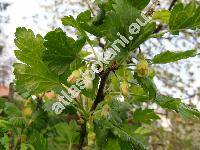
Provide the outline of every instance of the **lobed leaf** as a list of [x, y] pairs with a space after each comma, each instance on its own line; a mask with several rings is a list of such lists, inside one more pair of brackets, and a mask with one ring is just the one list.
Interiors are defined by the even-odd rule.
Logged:
[[59, 136], [65, 139], [65, 142], [66, 140], [68, 144], [71, 144], [76, 143], [79, 136], [78, 130], [79, 130], [78, 126], [75, 121], [70, 121], [69, 124], [63, 123], [56, 124], [55, 127], [58, 134], [58, 136]]
[[172, 10], [171, 13], [169, 21], [169, 28], [172, 33], [177, 34], [180, 30], [187, 29], [199, 29], [200, 27], [200, 8], [195, 1], [196, 0], [191, 0], [193, 1], [184, 6], [184, 4], [180, 3], [176, 5], [175, 6]]
[[65, 33], [62, 29], [58, 28], [53, 31], [49, 32], [45, 37], [45, 39], [44, 46], [48, 49], [44, 50], [43, 55], [42, 57], [44, 62], [48, 64], [49, 69], [59, 75], [63, 74], [66, 70], [70, 68], [70, 64], [74, 62], [76, 63], [77, 62], [81, 64], [81, 59], [78, 55], [84, 45], [86, 41], [86, 38], [84, 37], [80, 37], [76, 42], [73, 38], [67, 37]]
[[20, 49], [16, 50], [15, 53], [16, 57], [23, 63], [18, 63], [14, 64], [14, 72], [16, 80], [16, 84], [24, 86], [25, 89], [31, 94], [37, 94], [43, 92], [48, 91], [59, 86], [60, 85], [59, 81], [58, 76], [57, 76], [49, 70], [47, 66], [42, 60], [43, 50], [44, 52], [45, 48], [43, 45], [44, 41], [42, 37], [39, 35], [35, 36], [31, 30], [27, 30], [26, 28], [17, 28], [15, 35], [16, 36], [15, 41], [16, 46]]

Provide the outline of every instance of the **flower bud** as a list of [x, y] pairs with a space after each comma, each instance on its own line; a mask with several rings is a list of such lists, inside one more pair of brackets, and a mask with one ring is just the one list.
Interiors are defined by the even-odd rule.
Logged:
[[155, 70], [152, 68], [150, 68], [149, 71], [149, 77], [152, 78], [155, 76]]
[[21, 140], [24, 144], [27, 140], [27, 136], [26, 135], [23, 135], [21, 136]]
[[93, 89], [93, 81], [92, 81], [90, 76], [88, 74], [88, 77], [87, 75], [83, 81], [85, 85], [85, 88], [89, 90]]
[[77, 91], [70, 88], [68, 90], [68, 94], [69, 92], [72, 96], [73, 95], [75, 96], [72, 98], [76, 98], [79, 102], [81, 98], [80, 92], [79, 94]]
[[25, 100], [23, 101], [24, 107], [25, 107], [31, 104], [31, 100]]
[[29, 108], [25, 108], [22, 110], [22, 114], [27, 117], [31, 116], [32, 112], [31, 108], [27, 107]]
[[88, 131], [92, 131], [93, 129], [93, 127], [91, 123], [87, 122], [87, 129]]
[[144, 60], [145, 59], [144, 54], [140, 53], [138, 54], [137, 55], [137, 60]]
[[129, 92], [129, 84], [125, 81], [120, 84], [120, 89], [122, 93], [123, 96], [127, 97]]
[[102, 109], [101, 113], [101, 117], [106, 118], [110, 115], [110, 106], [107, 104], [105, 104]]
[[114, 98], [110, 95], [106, 95], [104, 99], [105, 99], [105, 103], [109, 104], [110, 103], [112, 102], [112, 98]]
[[138, 76], [143, 77], [147, 77], [149, 74], [149, 65], [147, 61], [145, 60], [140, 60], [137, 65], [137, 70]]
[[76, 80], [82, 77], [81, 76], [81, 75], [79, 70], [74, 70], [76, 71], [73, 71], [71, 75], [68, 77], [67, 82], [72, 83], [70, 84], [76, 83]]
[[88, 139], [88, 146], [91, 147], [95, 145], [96, 138], [96, 134], [93, 132], [89, 132], [87, 137]]
[[80, 124], [84, 124], [84, 121], [81, 117], [80, 119], [76, 121]]

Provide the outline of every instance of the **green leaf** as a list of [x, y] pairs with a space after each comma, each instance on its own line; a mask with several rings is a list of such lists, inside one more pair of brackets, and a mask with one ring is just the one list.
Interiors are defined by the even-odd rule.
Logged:
[[112, 150], [110, 149], [115, 150], [121, 150], [120, 146], [117, 139], [113, 139], [109, 138], [107, 143], [104, 149], [107, 150]]
[[[124, 3], [128, 3], [139, 10], [142, 10], [149, 4], [150, 0], [140, 0], [142, 1], [134, 0], [120, 0]], [[112, 8], [112, 3], [113, 5], [116, 1], [117, 3], [117, 0], [95, 0], [95, 1], [99, 6], [100, 8], [104, 8], [106, 10], [111, 10]]]
[[141, 12], [126, 0], [116, 0], [115, 3], [114, 5], [113, 3], [113, 9], [115, 10], [108, 11], [104, 20], [104, 24], [101, 26], [103, 34], [112, 42], [118, 38], [117, 34], [118, 32], [125, 36], [129, 36], [129, 26], [134, 22], [136, 22], [136, 18], [140, 18], [140, 14]]
[[75, 43], [74, 48], [75, 52], [78, 53], [81, 51], [86, 42], [86, 37], [84, 36], [80, 36]]
[[[144, 22], [144, 20], [141, 16], [141, 10], [138, 10], [144, 8], [149, 2], [149, 0], [140, 1], [120, 0], [115, 0], [111, 7], [108, 7], [111, 9], [106, 9], [105, 16], [104, 16], [101, 24], [95, 25], [94, 24], [93, 20], [95, 19], [91, 17], [91, 13], [90, 11], [86, 11], [77, 16], [76, 23], [72, 17], [64, 17], [62, 20], [63, 24], [67, 25], [71, 25], [79, 30], [79, 32], [86, 34], [83, 32], [86, 31], [98, 37], [106, 37], [111, 43], [115, 40], [119, 38], [117, 35], [118, 32], [125, 36], [125, 37], [129, 38], [130, 34], [129, 31], [129, 27], [132, 23], [136, 23], [136, 19], [140, 19], [141, 22]], [[127, 51], [131, 51], [138, 47], [139, 45], [149, 38], [149, 37], [155, 29], [156, 27], [155, 23], [150, 23], [145, 26], [146, 27], [141, 27], [140, 31], [141, 32], [136, 35], [132, 35], [133, 39], [126, 48], [120, 48], [123, 50], [118, 55], [119, 59], [117, 60], [120, 60], [127, 56]], [[97, 3], [105, 6], [105, 2], [100, 2], [98, 1]], [[108, 1], [109, 5], [113, 2]], [[100, 8], [104, 8], [103, 6]]]
[[152, 60], [153, 64], [164, 64], [172, 62], [175, 62], [182, 59], [186, 59], [190, 57], [195, 57], [197, 55], [197, 51], [195, 50], [187, 50], [189, 51], [179, 52], [173, 52], [169, 51], [163, 52], [155, 56], [154, 57]]
[[120, 102], [117, 100], [112, 100], [110, 104], [111, 112], [110, 110], [110, 114], [113, 121], [114, 119], [117, 123], [121, 123], [123, 119], [124, 120], [125, 120], [127, 116], [126, 113], [127, 115], [127, 110], [128, 112], [131, 108], [131, 105], [127, 102]]
[[139, 0], [141, 1], [135, 0], [129, 0], [135, 8], [140, 9], [138, 10], [142, 10], [149, 4], [150, 0]]
[[1, 120], [0, 118], [0, 133], [4, 133], [10, 129], [9, 122], [4, 120]]
[[9, 119], [9, 123], [14, 127], [24, 127], [27, 123], [24, 117], [13, 117]]
[[172, 33], [175, 33], [181, 30], [186, 29], [194, 29], [200, 28], [200, 6], [197, 5], [195, 1], [196, 0], [191, 0], [193, 1], [186, 5], [185, 6], [181, 3], [178, 4], [172, 9], [169, 22], [169, 27]]
[[60, 28], [59, 29], [55, 29], [55, 30], [50, 32], [45, 36], [45, 40], [44, 44], [47, 49], [47, 50], [44, 51], [43, 56], [43, 61], [48, 64], [48, 68], [49, 67], [51, 71], [53, 71], [59, 75], [63, 74], [70, 66], [71, 63], [77, 59], [79, 59], [79, 62], [81, 62], [80, 58], [78, 55], [79, 51], [80, 52], [86, 41], [86, 38], [84, 37], [80, 37], [76, 42], [75, 40], [71, 38], [66, 36], [65, 32], [61, 29]]
[[90, 11], [86, 11], [79, 14], [75, 21], [74, 17], [68, 16], [62, 18], [62, 22], [64, 25], [68, 25], [72, 26], [76, 28], [82, 33], [85, 31], [94, 35], [98, 37], [106, 36], [110, 39], [114, 40], [118, 38], [117, 36], [117, 32], [121, 32], [120, 33], [128, 36], [129, 34], [128, 29], [130, 25], [134, 22], [136, 22], [136, 19], [139, 18], [141, 19], [140, 13], [141, 13], [140, 9], [144, 8], [149, 2], [149, 0], [145, 0], [140, 2], [139, 1], [135, 1], [133, 2], [129, 0], [115, 0], [115, 3], [113, 4], [109, 0], [108, 5], [111, 6], [111, 3], [113, 8], [109, 7], [109, 9], [107, 9], [107, 5], [103, 2], [97, 2], [98, 4], [101, 3], [103, 9], [106, 9], [106, 13], [102, 21], [103, 23], [99, 25], [94, 25], [93, 19], [94, 21], [95, 19], [91, 17], [91, 13]]
[[143, 111], [140, 107], [140, 109], [138, 109], [134, 112], [133, 117], [134, 121], [138, 122], [142, 122], [148, 124], [149, 124], [153, 121], [161, 118], [159, 116], [155, 114], [153, 109], [144, 109]]
[[27, 99], [31, 97], [30, 93], [28, 93], [24, 86], [19, 84], [16, 84], [15, 86], [15, 90], [19, 93], [17, 94], [20, 94], [21, 97], [25, 99]]
[[19, 108], [12, 103], [6, 102], [5, 105], [4, 111], [7, 116], [8, 114], [8, 117], [17, 117], [21, 116], [21, 112]]
[[145, 147], [147, 147], [148, 143], [148, 136], [146, 128], [147, 130], [148, 128], [148, 126], [144, 125], [146, 126], [142, 129], [139, 129], [139, 130], [143, 130], [144, 131], [143, 133], [140, 131], [139, 133], [138, 131], [138, 128], [142, 127], [141, 124], [142, 123], [130, 124], [127, 122], [128, 123], [123, 123], [123, 127], [122, 127], [124, 131], [125, 131], [130, 135], [131, 135], [136, 139]]
[[30, 125], [29, 125], [30, 127], [36, 129], [34, 130], [40, 131], [45, 128], [46, 128], [47, 124], [48, 124], [49, 118], [48, 113], [42, 109], [40, 109], [32, 113], [31, 120], [32, 121]]
[[115, 126], [114, 125], [112, 131], [114, 135], [120, 139], [120, 140], [128, 145], [132, 145], [130, 147], [133, 149], [142, 150], [146, 150], [146, 149], [142, 142], [137, 139], [133, 136], [128, 133], [122, 129]]
[[35, 150], [33, 146], [33, 145], [25, 143], [22, 143], [20, 146], [20, 150]]
[[103, 36], [102, 32], [100, 28], [95, 26], [93, 23], [92, 16], [91, 18], [91, 13], [89, 10], [85, 11], [79, 14], [75, 20], [72, 16], [66, 16], [62, 18], [62, 21], [63, 25], [70, 26], [71, 26], [77, 29], [82, 35], [86, 35], [85, 31], [87, 31], [87, 32], [92, 34], [98, 37], [102, 37]]
[[60, 137], [61, 138], [66, 139], [64, 140], [66, 143], [66, 140], [69, 145], [72, 144], [77, 143], [77, 142], [79, 135], [78, 130], [79, 130], [78, 126], [75, 121], [70, 121], [69, 124], [65, 123], [60, 123], [55, 125], [56, 130], [58, 134]]
[[4, 136], [0, 139], [1, 144], [4, 146], [5, 150], [9, 150], [10, 148], [10, 141], [9, 137], [5, 132]]
[[178, 108], [181, 103], [181, 99], [177, 98], [173, 98], [168, 96], [158, 95], [160, 96], [157, 96], [155, 100], [157, 104], [161, 106], [162, 108], [166, 108], [172, 110], [178, 111]]
[[154, 82], [150, 78], [146, 77], [145, 78], [141, 77], [138, 76], [136, 72], [134, 75], [134, 77], [142, 88], [147, 92], [148, 92], [149, 100], [155, 99], [157, 94], [157, 88]]
[[179, 108], [178, 109], [179, 112], [182, 117], [185, 118], [189, 119], [194, 118], [194, 119], [199, 118], [200, 120], [200, 112], [196, 109], [190, 107], [184, 104], [180, 104]]
[[100, 8], [105, 9], [103, 10], [107, 10], [107, 11], [112, 9], [112, 4], [114, 4], [114, 0], [95, 0], [95, 5], [96, 3], [99, 7]]
[[43, 68], [42, 66], [38, 67], [35, 66], [31, 67], [27, 65], [23, 64], [14, 64], [14, 69], [15, 67], [14, 73], [17, 80], [16, 79], [16, 84], [21, 85], [23, 85], [27, 91], [31, 94], [37, 94], [43, 92], [49, 91], [59, 86], [60, 86], [60, 84], [58, 78], [47, 69], [47, 67], [45, 67]]
[[134, 132], [135, 134], [144, 135], [150, 135], [152, 132], [152, 130], [150, 126], [148, 127], [140, 126], [142, 127], [137, 128]]
[[0, 110], [3, 110], [5, 106], [5, 104], [7, 100], [7, 99], [0, 97]]
[[130, 88], [129, 89], [131, 93], [131, 97], [132, 96], [134, 101], [143, 102], [147, 101], [149, 98], [149, 97], [146, 93], [141, 86], [132, 84]]
[[93, 20], [91, 16], [91, 12], [88, 10], [84, 12], [83, 12], [78, 15], [76, 20], [79, 25], [80, 28], [81, 26], [81, 28], [89, 33], [90, 33], [98, 37], [102, 37], [103, 35], [101, 30], [102, 29], [98, 27], [93, 24]]
[[73, 17], [74, 16], [66, 16], [61, 19], [63, 25], [67, 26], [71, 26], [75, 28], [78, 28], [78, 25], [76, 21]]
[[86, 34], [84, 30], [81, 28], [77, 22], [77, 20], [72, 17], [74, 16], [64, 16], [61, 20], [63, 25], [66, 26], [70, 26], [75, 28], [81, 33], [84, 35]]
[[148, 39], [149, 39], [150, 35], [154, 32], [156, 28], [156, 24], [154, 23], [150, 23], [148, 24], [144, 27], [142, 28], [141, 26], [141, 30], [139, 34], [135, 36], [136, 37], [132, 40], [133, 42], [131, 44], [130, 49], [133, 50], [139, 46]]
[[169, 97], [170, 96], [163, 96], [161, 95], [156, 98], [155, 102], [163, 108], [165, 108], [176, 111], [178, 113], [184, 118], [189, 118], [187, 119], [195, 118], [199, 118], [200, 120], [200, 113], [197, 109], [193, 108], [190, 107], [182, 103], [181, 104], [181, 99]]
[[96, 26], [103, 24], [103, 21], [105, 18], [106, 11], [104, 9], [100, 9], [98, 12], [97, 16], [95, 16], [93, 20], [93, 24]]
[[157, 20], [161, 22], [162, 23], [168, 24], [169, 22], [170, 15], [170, 11], [168, 10], [159, 10], [155, 12], [154, 11], [152, 18], [153, 20]]
[[[117, 62], [121, 63], [125, 59], [128, 57], [129, 52], [133, 51], [134, 50], [150, 37], [151, 33], [152, 34], [156, 27], [155, 23], [149, 23], [143, 20], [145, 19], [141, 16], [141, 11], [139, 10], [126, 0], [125, 1], [121, 0], [116, 0], [114, 5], [113, 3], [113, 10], [107, 12], [103, 23], [100, 27], [102, 30], [104, 36], [109, 40], [108, 47], [113, 43], [116, 42], [115, 40], [119, 39], [119, 36], [116, 34], [119, 33], [124, 36], [128, 39], [130, 38], [129, 43], [124, 45], [126, 46], [124, 47], [119, 44], [117, 44], [117, 45], [120, 50], [116, 58]], [[139, 29], [138, 27], [139, 33], [138, 34], [134, 34], [130, 35], [129, 28], [132, 23], [137, 23], [136, 19], [139, 19], [142, 23], [146, 22], [146, 26], [140, 26], [139, 24]]]
[[44, 40], [43, 39], [39, 34], [35, 36], [31, 30], [27, 30], [26, 28], [17, 28], [15, 35], [16, 36], [15, 41], [16, 46], [21, 50], [14, 51], [17, 58], [18, 59], [23, 63], [14, 64], [14, 72], [16, 80], [16, 84], [23, 86], [30, 94], [37, 94], [42, 92], [49, 91], [56, 87], [60, 86], [59, 80], [57, 76], [49, 70], [45, 63], [42, 60], [42, 55], [45, 48], [43, 45]]
[[29, 141], [33, 146], [35, 149], [48, 150], [48, 141], [47, 140], [42, 133], [39, 133], [39, 132], [35, 130], [30, 137]]
[[15, 45], [20, 49], [16, 51], [15, 50], [15, 54], [18, 59], [24, 63], [31, 66], [34, 65], [38, 65], [38, 67], [41, 63], [41, 59], [42, 53], [45, 49], [45, 48], [43, 45], [43, 38], [39, 34], [35, 36], [33, 32], [29, 29], [27, 31], [27, 29], [23, 27], [24, 28], [17, 28], [15, 34]]

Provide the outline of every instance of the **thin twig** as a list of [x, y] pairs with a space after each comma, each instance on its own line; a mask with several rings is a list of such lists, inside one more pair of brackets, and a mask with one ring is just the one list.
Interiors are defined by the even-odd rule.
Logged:
[[94, 17], [95, 15], [94, 11], [90, 5], [90, 4], [88, 0], [84, 0], [84, 1], [87, 5], [91, 12]]
[[178, 0], [173, 0], [168, 9], [169, 11], [172, 10], [173, 7]]

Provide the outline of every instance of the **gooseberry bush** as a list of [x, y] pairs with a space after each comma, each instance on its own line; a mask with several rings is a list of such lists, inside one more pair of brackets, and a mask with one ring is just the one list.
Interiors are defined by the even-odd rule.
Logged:
[[[155, 4], [149, 6], [150, 0], [97, 0], [93, 3], [98, 7], [98, 13], [96, 14], [90, 10], [85, 11], [81, 13], [75, 18], [71, 16], [66, 16], [61, 19], [64, 26], [70, 26], [76, 29], [77, 39], [71, 38], [63, 29], [59, 28], [49, 32], [43, 37], [39, 34], [35, 35], [32, 30], [23, 27], [17, 28], [15, 35], [15, 43], [19, 50], [15, 50], [15, 54], [20, 63], [14, 64], [15, 83], [17, 91], [27, 99], [20, 108], [10, 103], [4, 103], [2, 111], [4, 116], [1, 120], [0, 128], [1, 144], [2, 149], [33, 149], [37, 150], [74, 149], [131, 150], [142, 150], [148, 148], [148, 142], [151, 131], [150, 125], [161, 118], [154, 109], [150, 109], [151, 104], [155, 104], [159, 107], [179, 113], [184, 118], [194, 119], [199, 119], [200, 115], [199, 111], [184, 104], [181, 99], [163, 95], [158, 90], [154, 81], [156, 65], [171, 63], [184, 59], [197, 56], [198, 54], [197, 50], [177, 51], [176, 52], [167, 50], [151, 58], [146, 57], [143, 49], [139, 47], [149, 39], [162, 37], [166, 32], [176, 37], [181, 32], [189, 29], [194, 31], [200, 28], [200, 6], [195, 1], [185, 4], [178, 2], [174, 0], [168, 9], [155, 10]], [[52, 109], [52, 105], [60, 100], [61, 91], [68, 93], [74, 90], [69, 88], [77, 82], [82, 76], [81, 73], [90, 70], [95, 63], [100, 72], [94, 72], [94, 79], [92, 80], [89, 74], [87, 81], [84, 81], [85, 88], [68, 103], [60, 114], [56, 114]], [[102, 58], [107, 57], [108, 52], [117, 39], [122, 40], [116, 44], [120, 50], [115, 57], [110, 58], [108, 63], [103, 63]], [[144, 22], [144, 15], [150, 20], [143, 26], [133, 28], [139, 31], [137, 34], [130, 34], [130, 25], [137, 22], [137, 18]], [[123, 39], [131, 39], [124, 47]], [[95, 62], [102, 62], [102, 64]]]

